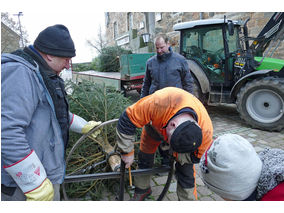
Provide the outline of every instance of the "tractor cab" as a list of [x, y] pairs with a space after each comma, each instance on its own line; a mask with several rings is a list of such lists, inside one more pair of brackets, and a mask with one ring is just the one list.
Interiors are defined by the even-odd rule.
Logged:
[[233, 83], [233, 74], [234, 60], [237, 50], [240, 48], [238, 43], [239, 39], [240, 24], [237, 22], [233, 22], [222, 19], [210, 19], [206, 20], [200, 20], [182, 23], [175, 25], [173, 29], [181, 32], [180, 48], [180, 52], [184, 57], [197, 63], [202, 69], [209, 80], [212, 87], [221, 85], [231, 87]]
[[[181, 23], [174, 25], [174, 30], [180, 31], [180, 52], [187, 60], [192, 75], [194, 80], [194, 95], [201, 100], [203, 104], [235, 103], [242, 119], [253, 127], [271, 131], [284, 129], [284, 60], [271, 57], [284, 38], [284, 13], [276, 12], [272, 16], [258, 36], [254, 38], [249, 36], [247, 27], [248, 19], [242, 23], [225, 19], [213, 19], [199, 20]], [[266, 53], [275, 46], [270, 56]]]

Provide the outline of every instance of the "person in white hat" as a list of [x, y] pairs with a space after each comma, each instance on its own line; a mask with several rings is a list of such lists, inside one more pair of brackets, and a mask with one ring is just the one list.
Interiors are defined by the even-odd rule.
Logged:
[[280, 149], [266, 149], [258, 154], [255, 151], [252, 145], [244, 138], [235, 134], [224, 134], [215, 140], [203, 155], [200, 161], [201, 179], [208, 188], [226, 200], [259, 200], [263, 201], [268, 200], [272, 200], [277, 201], [284, 200], [284, 151]]

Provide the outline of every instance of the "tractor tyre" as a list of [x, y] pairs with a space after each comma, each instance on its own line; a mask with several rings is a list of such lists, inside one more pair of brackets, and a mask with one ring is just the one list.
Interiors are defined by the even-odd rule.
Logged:
[[241, 118], [247, 122], [251, 126], [262, 130], [271, 131], [281, 131], [284, 127], [284, 79], [282, 78], [264, 77], [266, 78], [256, 79], [247, 83], [241, 88], [237, 96], [237, 102], [236, 100], [237, 109], [240, 114]]
[[202, 104], [206, 105], [205, 97], [204, 96], [201, 90], [201, 89], [200, 85], [198, 81], [194, 76], [193, 79], [193, 95], [197, 98], [202, 102]]

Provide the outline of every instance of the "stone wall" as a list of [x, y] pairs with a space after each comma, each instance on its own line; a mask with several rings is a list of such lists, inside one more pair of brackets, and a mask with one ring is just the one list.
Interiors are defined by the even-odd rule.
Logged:
[[18, 49], [19, 47], [20, 49], [20, 36], [3, 23], [1, 21], [1, 53], [9, 53]]
[[[109, 20], [106, 24], [106, 40], [108, 44], [108, 46], [119, 45], [127, 49], [132, 49], [135, 53], [139, 48], [143, 48], [146, 44], [141, 44], [141, 38], [139, 38], [139, 36], [141, 37], [142, 33], [147, 32], [146, 27], [146, 18], [144, 13], [140, 12], [132, 12], [133, 18], [132, 27], [128, 28], [128, 12], [109, 12], [108, 15], [108, 20]], [[114, 37], [114, 22], [117, 22], [118, 28], [118, 33], [117, 37]]]
[[[179, 32], [173, 31], [173, 25], [177, 23], [195, 20], [214, 18], [219, 18], [223, 19], [225, 14], [228, 19], [237, 20], [245, 20], [250, 17], [248, 24], [249, 35], [253, 37], [257, 36], [264, 26], [268, 21], [273, 14], [273, 12], [205, 12], [160, 12], [162, 13], [154, 12], [152, 17], [154, 17], [154, 29], [152, 29], [153, 34], [151, 38], [153, 42], [155, 36], [159, 33], [166, 33], [171, 39], [171, 43], [175, 51], [178, 51], [179, 43]], [[149, 12], [145, 13], [141, 12], [132, 12], [133, 16], [133, 27], [136, 31], [135, 37], [130, 38], [128, 43], [125, 41], [123, 45], [124, 48], [133, 50], [135, 52], [140, 52], [142, 50], [146, 52], [150, 49], [144, 48], [142, 43], [141, 45], [141, 41], [134, 43], [131, 40], [137, 38], [143, 34], [141, 33], [149, 32], [152, 30], [147, 28], [149, 21], [147, 19], [147, 15]], [[113, 24], [115, 20], [118, 24], [118, 38], [122, 37], [127, 34], [131, 35], [131, 32], [128, 31], [127, 24], [127, 12], [112, 12], [108, 13], [109, 18], [108, 24], [106, 27], [106, 38], [108, 42], [108, 45], [116, 45], [118, 40], [113, 38]], [[276, 58], [284, 59], [284, 43], [282, 42], [272, 57]], [[140, 23], [144, 23], [144, 28], [140, 28], [143, 24]], [[154, 47], [150, 50], [154, 51]], [[271, 46], [273, 45], [271, 42]]]

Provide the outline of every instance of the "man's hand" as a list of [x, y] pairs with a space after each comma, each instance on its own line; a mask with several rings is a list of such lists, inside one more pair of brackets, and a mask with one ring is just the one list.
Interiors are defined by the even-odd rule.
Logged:
[[37, 188], [27, 193], [25, 193], [26, 198], [27, 196], [27, 201], [52, 201], [54, 197], [54, 191], [53, 186], [49, 179], [47, 177], [42, 184]]
[[129, 168], [134, 161], [134, 149], [133, 151], [127, 154], [122, 155], [121, 158], [125, 163], [125, 168]]
[[[89, 121], [82, 129], [82, 134], [86, 134], [87, 133], [92, 129], [97, 126], [98, 126], [103, 122], [99, 121], [98, 122], [94, 121]], [[100, 128], [99, 130], [97, 130], [90, 135], [91, 138], [94, 139], [101, 133], [101, 132]]]

